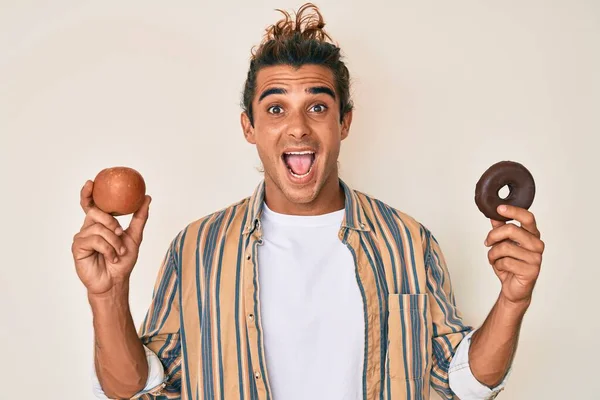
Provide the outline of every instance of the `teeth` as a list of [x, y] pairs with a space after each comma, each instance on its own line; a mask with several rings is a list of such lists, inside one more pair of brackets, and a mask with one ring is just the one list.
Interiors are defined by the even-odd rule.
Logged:
[[316, 154], [312, 151], [302, 151], [300, 152], [286, 152], [283, 154], [290, 155], [304, 155], [309, 154], [311, 155]]
[[309, 175], [312, 169], [312, 167], [311, 167], [308, 172], [302, 175], [295, 174], [290, 168], [289, 171], [294, 177], [299, 178], [303, 178]]

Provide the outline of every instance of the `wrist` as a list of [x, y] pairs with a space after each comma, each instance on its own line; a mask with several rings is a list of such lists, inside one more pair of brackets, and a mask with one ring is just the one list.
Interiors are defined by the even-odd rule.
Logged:
[[501, 293], [497, 301], [497, 306], [499, 310], [502, 314], [522, 318], [528, 309], [531, 303], [531, 297], [522, 300], [516, 301], [511, 300], [507, 298]]
[[115, 284], [108, 291], [100, 293], [93, 293], [87, 292], [88, 300], [92, 308], [93, 309], [106, 306], [111, 307], [121, 304], [128, 304], [129, 290], [129, 281], [123, 281]]

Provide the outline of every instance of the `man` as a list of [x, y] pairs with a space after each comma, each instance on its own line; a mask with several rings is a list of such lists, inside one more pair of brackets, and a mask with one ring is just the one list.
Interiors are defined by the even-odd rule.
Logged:
[[494, 221], [485, 242], [489, 248], [489, 261], [503, 285], [497, 301], [483, 325], [476, 330], [464, 324], [456, 304], [442, 250], [430, 231], [409, 216], [369, 196], [348, 187], [339, 177], [337, 163], [341, 141], [348, 136], [353, 114], [349, 91], [349, 74], [337, 48], [325, 33], [323, 20], [316, 7], [309, 4], [301, 8], [293, 20], [288, 14], [268, 30], [264, 41], [253, 55], [244, 92], [241, 123], [246, 140], [256, 146], [264, 168], [264, 179], [252, 196], [190, 224], [173, 239], [162, 264], [147, 315], [138, 335], [128, 307], [129, 277], [137, 259], [150, 204], [150, 196], [124, 231], [114, 218], [95, 207], [91, 199], [93, 182], [88, 181], [81, 191], [81, 204], [86, 214], [82, 229], [74, 238], [72, 250], [78, 275], [86, 287], [94, 318], [96, 390], [98, 397], [157, 399], [428, 399], [431, 385], [443, 398], [479, 399], [495, 397], [505, 383], [517, 345], [521, 321], [528, 307], [540, 268], [544, 246], [533, 215], [523, 208], [499, 207], [499, 213], [520, 222], [520, 226]]

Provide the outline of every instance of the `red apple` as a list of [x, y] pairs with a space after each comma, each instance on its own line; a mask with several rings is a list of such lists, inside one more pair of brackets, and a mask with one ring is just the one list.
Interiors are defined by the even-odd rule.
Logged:
[[144, 202], [146, 191], [145, 181], [139, 172], [131, 168], [119, 166], [104, 169], [98, 173], [94, 181], [92, 196], [95, 204], [99, 209], [114, 216], [118, 216], [131, 214], [138, 210]]

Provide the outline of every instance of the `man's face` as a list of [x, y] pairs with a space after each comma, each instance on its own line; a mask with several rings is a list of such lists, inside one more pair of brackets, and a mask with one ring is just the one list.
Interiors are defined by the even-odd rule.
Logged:
[[327, 184], [338, 186], [337, 162], [340, 149], [341, 141], [347, 137], [351, 119], [349, 112], [340, 123], [340, 99], [336, 92], [333, 74], [329, 68], [315, 65], [305, 65], [298, 69], [285, 65], [262, 68], [257, 74], [256, 91], [252, 104], [254, 127], [252, 127], [246, 114], [242, 112], [242, 124], [246, 139], [257, 146], [258, 153], [264, 168], [266, 184], [274, 189], [278, 197], [283, 196], [287, 202], [298, 205], [310, 203], [316, 200], [322, 188]]

